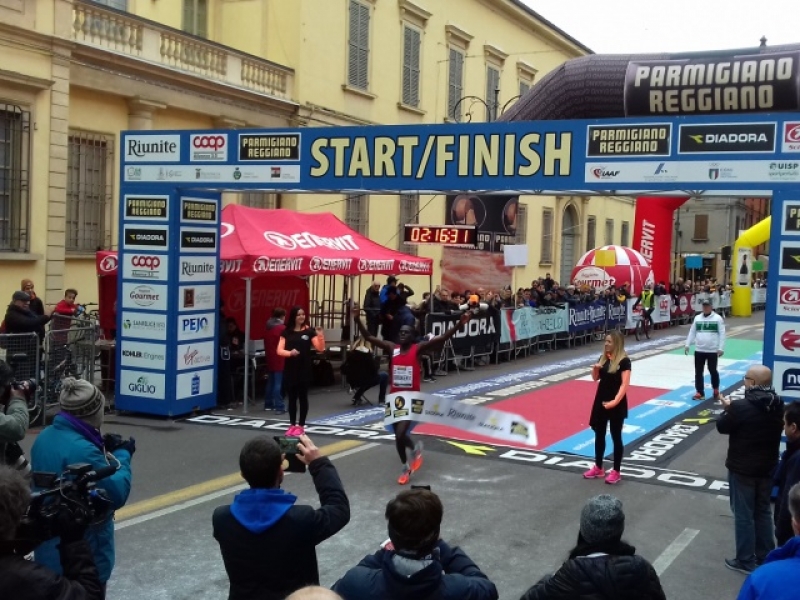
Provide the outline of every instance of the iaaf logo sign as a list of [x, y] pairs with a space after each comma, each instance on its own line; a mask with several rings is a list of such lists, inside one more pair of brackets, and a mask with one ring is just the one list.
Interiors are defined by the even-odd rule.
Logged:
[[399, 264], [399, 271], [402, 273], [428, 273], [429, 270], [428, 263], [421, 261], [401, 260]]
[[322, 237], [309, 232], [299, 232], [290, 236], [279, 232], [271, 231], [265, 231], [263, 235], [268, 242], [284, 250], [294, 250], [298, 248], [307, 249], [312, 249], [318, 247], [324, 247], [332, 250], [345, 251], [356, 251], [360, 249], [351, 235], [345, 235], [337, 237]]
[[118, 261], [117, 256], [113, 255], [109, 255], [104, 257], [101, 261], [99, 265], [99, 270], [103, 273], [112, 273], [117, 271], [118, 267]]
[[374, 272], [393, 273], [395, 260], [382, 260], [360, 259], [358, 263], [358, 268], [359, 272]]
[[202, 134], [195, 134], [190, 136], [190, 162], [223, 162], [227, 160], [228, 138], [227, 134], [214, 134], [210, 135]]
[[341, 259], [321, 258], [314, 255], [309, 264], [310, 269], [314, 272], [335, 272], [350, 271], [353, 259]]
[[594, 177], [598, 179], [612, 179], [619, 175], [620, 171], [618, 170], [612, 170], [605, 167], [599, 167], [597, 168], [593, 168], [591, 172]]

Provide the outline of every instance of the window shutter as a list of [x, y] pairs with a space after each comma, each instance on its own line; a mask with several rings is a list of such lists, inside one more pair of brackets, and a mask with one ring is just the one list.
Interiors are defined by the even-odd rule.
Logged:
[[614, 243], [613, 241], [614, 223], [613, 219], [606, 219], [605, 245], [611, 245]]
[[527, 244], [527, 206], [518, 201], [517, 210], [515, 244]]
[[463, 65], [464, 55], [458, 50], [451, 48], [449, 53], [448, 72], [448, 112], [447, 117], [461, 122], [461, 111], [459, 107], [458, 114], [454, 114], [455, 107], [462, 96], [463, 78]]
[[587, 222], [587, 229], [586, 250], [587, 252], [595, 249], [596, 245], [596, 216], [589, 216]]
[[696, 214], [695, 217], [694, 227], [694, 231], [693, 240], [708, 240], [708, 222], [709, 216], [706, 214]]
[[421, 40], [420, 32], [410, 27], [405, 26], [404, 29], [403, 85], [402, 94], [402, 102], [407, 105], [417, 107], [419, 104], [420, 46]]
[[349, 34], [348, 43], [349, 47], [348, 58], [348, 84], [356, 86], [358, 78], [358, 40], [359, 18], [359, 3], [351, 0], [350, 4], [349, 19]]
[[487, 76], [486, 80], [487, 84], [486, 94], [487, 114], [486, 120], [489, 121], [493, 120], [495, 108], [495, 91], [499, 86], [499, 81], [500, 71], [491, 66], [487, 66]]
[[542, 241], [540, 262], [545, 263], [552, 263], [552, 249], [553, 227], [553, 213], [551, 209], [543, 209], [542, 216]]
[[357, 52], [358, 56], [357, 77], [356, 86], [362, 89], [368, 89], [368, 69], [369, 47], [369, 21], [370, 17], [369, 8], [365, 4], [357, 3], [358, 7], [358, 48]]
[[529, 82], [524, 81], [520, 80], [519, 85], [519, 96], [523, 96], [530, 90], [531, 86]]
[[629, 222], [623, 220], [621, 231], [621, 245], [626, 247], [629, 246]]

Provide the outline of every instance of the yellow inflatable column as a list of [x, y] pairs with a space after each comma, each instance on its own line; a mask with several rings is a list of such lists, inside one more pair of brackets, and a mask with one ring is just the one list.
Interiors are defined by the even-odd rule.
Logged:
[[750, 316], [752, 312], [751, 295], [752, 283], [752, 248], [764, 243], [770, 238], [771, 217], [768, 217], [743, 233], [735, 242], [732, 255], [732, 277], [733, 289], [731, 313], [735, 316]]

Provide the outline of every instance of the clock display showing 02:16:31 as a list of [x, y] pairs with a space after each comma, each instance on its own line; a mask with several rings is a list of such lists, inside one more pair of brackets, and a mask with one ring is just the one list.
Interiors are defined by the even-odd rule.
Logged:
[[406, 225], [405, 230], [405, 242], [412, 244], [433, 244], [474, 246], [477, 241], [477, 227], [441, 226]]

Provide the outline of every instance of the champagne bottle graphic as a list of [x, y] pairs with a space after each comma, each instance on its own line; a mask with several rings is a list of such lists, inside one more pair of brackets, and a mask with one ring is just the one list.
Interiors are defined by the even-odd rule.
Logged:
[[750, 286], [750, 275], [749, 268], [747, 263], [748, 255], [744, 253], [740, 255], [741, 264], [739, 271], [738, 280], [738, 284], [742, 286]]

